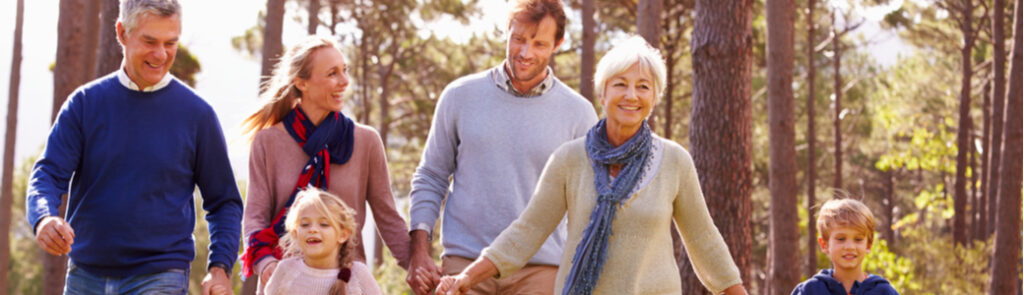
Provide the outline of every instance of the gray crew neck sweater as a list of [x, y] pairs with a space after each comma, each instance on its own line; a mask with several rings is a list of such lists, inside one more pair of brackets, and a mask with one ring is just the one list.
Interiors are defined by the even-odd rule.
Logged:
[[[499, 88], [491, 77], [493, 71], [502, 69], [497, 68], [463, 77], [449, 84], [442, 93], [438, 102], [424, 152], [412, 181], [412, 205], [410, 211], [412, 225], [425, 224], [433, 228], [444, 203], [444, 213], [442, 217], [442, 237], [443, 255], [452, 255], [475, 259], [526, 207], [533, 193], [541, 172], [550, 155], [562, 144], [576, 138], [585, 136], [598, 119], [591, 103], [556, 79], [554, 87], [542, 95], [530, 97], [517, 97]], [[566, 234], [564, 220], [528, 263], [559, 265]]]

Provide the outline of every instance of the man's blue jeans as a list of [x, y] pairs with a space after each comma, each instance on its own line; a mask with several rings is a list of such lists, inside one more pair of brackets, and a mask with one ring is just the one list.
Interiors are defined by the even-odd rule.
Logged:
[[188, 295], [188, 270], [174, 269], [159, 273], [121, 277], [111, 277], [95, 275], [77, 267], [69, 261], [64, 294], [69, 295], [101, 294], [105, 295], [120, 294], [155, 294]]

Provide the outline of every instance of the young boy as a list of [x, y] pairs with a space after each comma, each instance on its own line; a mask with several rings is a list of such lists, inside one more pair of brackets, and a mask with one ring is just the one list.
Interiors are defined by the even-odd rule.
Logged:
[[823, 270], [811, 278], [796, 286], [791, 295], [864, 295], [869, 294], [888, 295], [892, 294], [899, 295], [887, 280], [877, 275], [869, 275], [862, 270], [862, 261], [869, 252], [873, 242], [875, 221], [868, 207], [854, 199], [834, 199], [823, 204], [817, 217], [818, 241], [822, 251], [827, 254], [832, 262], [833, 268]]

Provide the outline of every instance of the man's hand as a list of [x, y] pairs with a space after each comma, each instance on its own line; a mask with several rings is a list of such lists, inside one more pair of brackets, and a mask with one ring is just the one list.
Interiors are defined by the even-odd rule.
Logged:
[[233, 292], [231, 288], [231, 284], [226, 272], [220, 267], [211, 267], [201, 284], [202, 288], [202, 295], [233, 295]]
[[49, 216], [43, 218], [38, 224], [36, 235], [36, 241], [44, 251], [52, 255], [59, 256], [67, 254], [71, 251], [71, 247], [74, 242], [74, 230], [63, 218], [54, 216]]
[[277, 265], [278, 265], [278, 261], [273, 261], [268, 264], [260, 275], [259, 282], [260, 287], [265, 287], [272, 275], [275, 270]]
[[429, 294], [436, 287], [440, 280], [442, 270], [434, 262], [430, 256], [427, 246], [429, 233], [423, 230], [415, 230], [411, 232], [411, 239], [410, 244], [411, 256], [406, 281], [416, 295], [422, 295]]

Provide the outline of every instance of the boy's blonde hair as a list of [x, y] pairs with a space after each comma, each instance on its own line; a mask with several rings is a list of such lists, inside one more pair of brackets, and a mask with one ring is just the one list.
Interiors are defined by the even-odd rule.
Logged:
[[820, 209], [817, 218], [816, 227], [822, 238], [826, 240], [829, 238], [832, 230], [838, 227], [852, 227], [866, 235], [869, 244], [873, 243], [874, 233], [874, 229], [876, 222], [872, 213], [866, 205], [858, 200], [846, 198], [847, 199], [835, 199], [825, 202]]
[[[302, 255], [302, 250], [299, 242], [295, 240], [300, 220], [299, 211], [308, 206], [313, 206], [328, 219], [328, 223], [339, 235], [343, 232], [349, 232], [349, 237], [341, 246], [339, 250], [339, 268], [350, 268], [355, 253], [354, 236], [360, 233], [356, 233], [355, 211], [350, 208], [338, 197], [316, 188], [310, 187], [297, 193], [294, 203], [288, 211], [285, 223], [286, 234], [280, 240], [279, 246], [284, 252], [283, 257], [294, 257]], [[346, 283], [339, 279], [331, 288], [330, 294], [345, 294]]]

